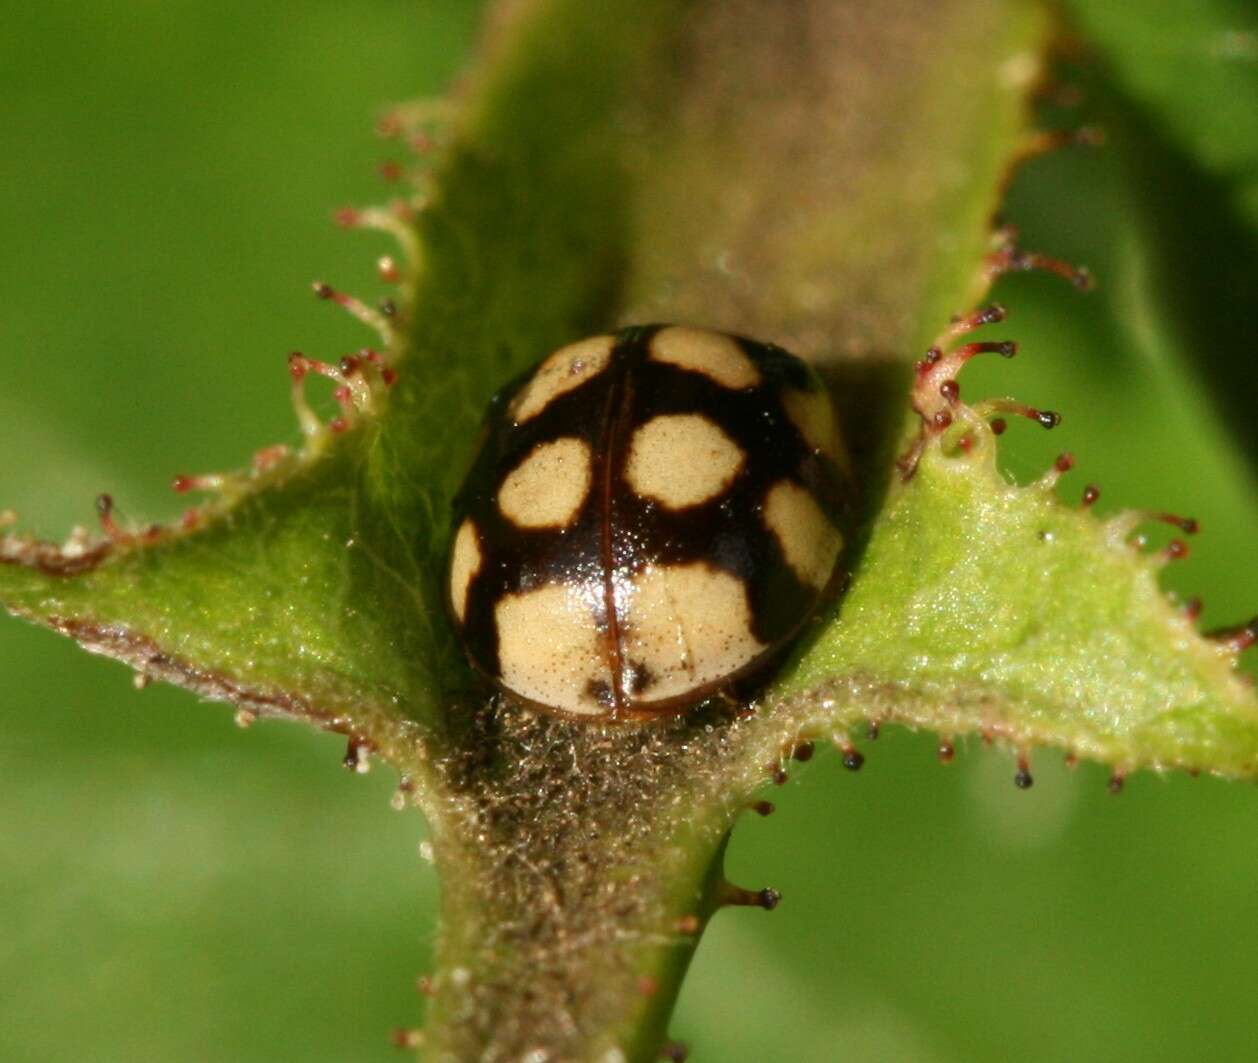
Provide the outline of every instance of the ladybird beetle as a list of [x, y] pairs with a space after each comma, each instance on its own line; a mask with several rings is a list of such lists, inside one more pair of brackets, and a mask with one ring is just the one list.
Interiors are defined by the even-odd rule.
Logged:
[[772, 345], [693, 327], [640, 326], [564, 346], [509, 385], [492, 400], [477, 457], [456, 502], [448, 574], [448, 605], [468, 659], [490, 681], [527, 704], [562, 715], [635, 721], [684, 710], [716, 692], [763, 675], [816, 607], [836, 572], [847, 500], [846, 462], [828, 393], [805, 362]]

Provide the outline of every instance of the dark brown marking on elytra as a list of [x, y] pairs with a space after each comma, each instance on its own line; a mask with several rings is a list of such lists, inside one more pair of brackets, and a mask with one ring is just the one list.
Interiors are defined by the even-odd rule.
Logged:
[[597, 680], [591, 679], [587, 685], [586, 690], [587, 694], [610, 711], [614, 707], [615, 703], [612, 686], [604, 680]]
[[647, 691], [659, 678], [651, 671], [647, 665], [639, 661], [629, 660], [625, 666], [625, 686], [633, 695], [639, 695]]

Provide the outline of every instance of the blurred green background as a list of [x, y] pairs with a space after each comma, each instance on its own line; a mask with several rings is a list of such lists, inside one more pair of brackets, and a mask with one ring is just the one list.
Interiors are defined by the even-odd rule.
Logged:
[[[286, 393], [285, 352], [333, 356], [362, 342], [355, 326], [308, 295], [314, 277], [374, 295], [371, 263], [383, 244], [331, 226], [330, 209], [382, 196], [372, 168], [389, 155], [371, 133], [379, 106], [445, 86], [474, 41], [477, 0], [203, 4], [79, 1], [34, 6], [4, 0], [0, 71], [0, 380], [0, 503], [49, 536], [91, 520], [94, 494], [110, 490], [126, 516], [170, 517], [180, 508], [167, 486], [172, 473], [238, 467], [258, 445], [296, 436]], [[949, 769], [935, 765], [933, 738], [887, 732], [856, 776], [825, 755], [772, 797], [778, 814], [741, 825], [729, 853], [734, 880], [784, 891], [777, 912], [724, 912], [705, 936], [673, 1026], [697, 1060], [1068, 1060], [1253, 1059], [1258, 937], [1258, 795], [1252, 785], [1137, 775], [1116, 800], [1097, 766], [1068, 772], [1055, 752], [1036, 756], [1034, 790], [1015, 791], [1009, 755], [970, 743]], [[357, 777], [340, 770], [341, 741], [276, 723], [238, 731], [228, 710], [164, 688], [133, 691], [128, 671], [11, 621], [0, 629], [0, 1060], [389, 1060], [388, 1030], [419, 1021], [414, 977], [430, 965], [436, 881], [418, 853], [422, 822], [389, 809], [390, 772]], [[1067, 491], [1100, 482], [1103, 511], [1129, 503], [1194, 513], [1207, 529], [1167, 585], [1206, 597], [1208, 624], [1242, 620], [1258, 608], [1252, 353], [1257, 203], [1256, 27], [1248, 6], [1177, 3], [1134, 20], [1119, 4], [1091, 5], [1086, 22], [1108, 48], [1117, 87], [1097, 103], [1120, 135], [1104, 153], [1067, 153], [1034, 164], [1018, 183], [1010, 210], [1032, 245], [1090, 262], [1102, 288], [1087, 299], [1033, 276], [1002, 285], [1024, 356], [967, 374], [968, 394], [1004, 390], [1067, 414], [1057, 434], [1013, 425], [1005, 454], [1011, 473], [1029, 478], [1065, 447], [1081, 459]]]

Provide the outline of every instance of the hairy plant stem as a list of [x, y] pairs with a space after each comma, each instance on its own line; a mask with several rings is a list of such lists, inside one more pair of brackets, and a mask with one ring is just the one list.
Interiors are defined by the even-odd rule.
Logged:
[[723, 846], [742, 802], [711, 793], [750, 734], [743, 723], [715, 715], [647, 727], [596, 727], [499, 708], [488, 714], [457, 744], [463, 752], [441, 762], [441, 811], [428, 810], [443, 894], [437, 971], [425, 1035], [426, 1058], [434, 1060], [516, 1060], [540, 1050], [546, 1060], [649, 1060], [657, 1057], [684, 973], [710, 914], [732, 895], [721, 874]]

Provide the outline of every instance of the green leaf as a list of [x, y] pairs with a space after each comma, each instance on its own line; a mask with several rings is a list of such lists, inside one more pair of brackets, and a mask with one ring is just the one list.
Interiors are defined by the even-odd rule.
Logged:
[[839, 721], [871, 717], [928, 727], [948, 737], [970, 732], [1006, 739], [1020, 749], [1051, 744], [1127, 771], [1141, 767], [1207, 769], [1230, 775], [1252, 774], [1258, 755], [1258, 707], [1251, 686], [1235, 673], [1236, 652], [1198, 635], [1193, 620], [1169, 601], [1156, 580], [1162, 559], [1145, 555], [1129, 540], [1141, 522], [1139, 513], [1121, 513], [1101, 523], [1089, 511], [1063, 504], [1054, 493], [1056, 474], [1022, 488], [1008, 484], [995, 469], [995, 435], [978, 428], [974, 450], [951, 457], [932, 445], [909, 483], [892, 490], [838, 621], [827, 630], [780, 691], [807, 704], [821, 695], [841, 705]]
[[361, 524], [347, 453], [329, 457], [316, 466], [287, 470], [284, 483], [260, 487], [192, 532], [165, 531], [157, 544], [123, 541], [63, 552], [15, 536], [4, 543], [6, 598], [11, 612], [45, 623], [81, 642], [86, 648], [122, 659], [144, 676], [177, 682], [204, 696], [234, 702], [247, 711], [294, 716], [337, 729], [370, 728], [376, 734], [375, 719], [394, 714], [411, 681], [405, 653], [410, 630], [390, 631], [387, 618], [371, 611], [353, 589], [383, 578], [371, 557], [353, 547]]

